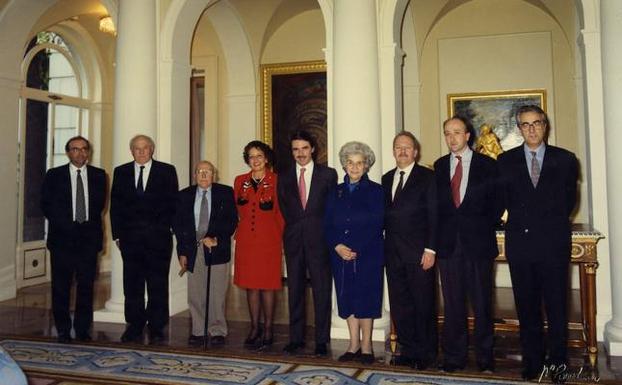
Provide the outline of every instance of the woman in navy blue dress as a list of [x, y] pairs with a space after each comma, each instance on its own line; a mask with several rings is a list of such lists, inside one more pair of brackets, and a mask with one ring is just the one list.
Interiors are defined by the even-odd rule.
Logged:
[[359, 142], [349, 142], [342, 147], [339, 154], [341, 164], [346, 172], [345, 181], [330, 193], [327, 200], [325, 218], [325, 236], [329, 247], [336, 292], [339, 316], [347, 321], [350, 337], [348, 350], [338, 358], [340, 362], [358, 360], [366, 364], [374, 362], [371, 337], [373, 326], [373, 319], [381, 316], [383, 274], [383, 234], [384, 198], [382, 186], [368, 179], [367, 172], [376, 160], [374, 154], [367, 144]]

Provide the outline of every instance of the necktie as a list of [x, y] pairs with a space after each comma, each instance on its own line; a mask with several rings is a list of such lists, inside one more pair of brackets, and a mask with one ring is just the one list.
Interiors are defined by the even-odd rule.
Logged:
[[395, 201], [403, 189], [405, 171], [400, 171], [400, 178], [394, 194], [393, 201]]
[[456, 156], [457, 162], [454, 174], [451, 180], [451, 188], [453, 201], [456, 208], [460, 206], [461, 201], [460, 194], [460, 188], [462, 177], [463, 169], [462, 167], [461, 156]]
[[531, 155], [532, 155], [531, 164], [531, 173], [530, 177], [534, 188], [537, 187], [538, 179], [539, 181], [540, 172], [541, 172], [539, 163], [536, 157], [536, 152], [534, 151], [530, 151]]
[[209, 203], [207, 197], [207, 190], [204, 190], [202, 193], [201, 203], [199, 215], [199, 221], [197, 229], [197, 241], [203, 238], [207, 232], [209, 224]]
[[305, 168], [301, 168], [300, 171], [300, 175], [298, 183], [299, 194], [301, 202], [303, 209], [306, 209], [307, 199], [306, 187], [306, 183], [304, 178], [304, 174], [306, 170]]
[[81, 175], [81, 170], [77, 170], [76, 189], [76, 199], [75, 214], [75, 218], [76, 222], [81, 223], [86, 222], [86, 213], [85, 196], [83, 183]]
[[138, 195], [140, 196], [144, 195], [144, 190], [143, 175], [143, 171], [145, 167], [146, 166], [140, 166], [140, 170], [137, 185], [136, 190]]

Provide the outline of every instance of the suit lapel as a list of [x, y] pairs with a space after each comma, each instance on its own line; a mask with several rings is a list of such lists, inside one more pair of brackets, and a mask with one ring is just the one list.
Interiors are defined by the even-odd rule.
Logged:
[[397, 169], [395, 168], [394, 168], [386, 174], [383, 185], [385, 194], [385, 206], [390, 206], [392, 203], [392, 185], [395, 173]]
[[[435, 173], [439, 173], [442, 184], [442, 193], [446, 196], [442, 199], [446, 199], [451, 202], [451, 206], [453, 210], [457, 210], [453, 201], [451, 186], [450, 169], [451, 155], [449, 154], [441, 159], [439, 163], [439, 169], [434, 169]], [[466, 193], [465, 196], [466, 199]]]
[[[313, 200], [317, 194], [314, 192], [318, 190], [319, 187], [318, 184], [320, 180], [319, 173], [319, 168], [317, 164], [314, 164], [313, 173], [312, 173], [310, 189], [309, 190], [309, 195], [307, 198], [307, 202], [306, 207], [308, 207], [312, 204]], [[302, 207], [302, 203], [299, 198], [301, 209]], [[296, 188], [296, 191], [298, 191], [298, 188]], [[297, 184], [296, 182], [296, 187], [298, 187]]]
[[216, 219], [215, 219], [218, 205], [220, 201], [220, 196], [218, 188], [212, 184], [211, 191], [211, 199], [209, 203], [210, 209], [210, 216], [208, 226], [208, 231], [214, 231], [214, 228]]
[[477, 179], [481, 170], [479, 163], [480, 159], [477, 153], [473, 152], [471, 160], [469, 167], [467, 184], [464, 196], [461, 202], [460, 207], [461, 207], [467, 202], [468, 204], [469, 197], [472, 195], [473, 181]]
[[70, 168], [69, 164], [67, 164], [64, 171], [62, 175], [63, 180], [62, 181], [61, 186], [63, 186], [64, 192], [63, 196], [67, 197], [64, 203], [71, 220], [73, 221], [73, 204], [72, 189], [70, 173]]

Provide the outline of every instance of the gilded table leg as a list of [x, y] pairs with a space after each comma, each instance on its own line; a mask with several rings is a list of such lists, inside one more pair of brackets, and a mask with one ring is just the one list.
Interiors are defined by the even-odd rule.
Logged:
[[598, 352], [596, 334], [596, 271], [598, 267], [598, 262], [590, 262], [582, 265], [586, 275], [586, 284], [585, 288], [587, 301], [586, 314], [587, 322], [586, 326], [587, 332], [587, 348], [591, 366], [595, 369]]

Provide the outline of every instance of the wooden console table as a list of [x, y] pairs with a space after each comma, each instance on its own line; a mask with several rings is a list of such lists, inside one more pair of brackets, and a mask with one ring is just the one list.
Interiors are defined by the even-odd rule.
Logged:
[[[570, 322], [568, 327], [581, 329], [582, 339], [569, 341], [572, 345], [585, 348], [588, 355], [591, 366], [595, 367], [598, 353], [596, 333], [596, 272], [598, 265], [596, 243], [605, 236], [586, 225], [573, 223], [572, 232], [571, 264], [579, 265], [581, 312], [581, 323]], [[497, 262], [506, 263], [505, 252], [505, 236], [503, 231], [497, 231], [497, 238], [499, 254], [496, 260]], [[504, 320], [508, 322], [495, 323], [495, 330], [518, 331], [518, 322], [514, 320]], [[391, 326], [390, 343], [391, 352], [395, 352], [397, 345], [397, 336], [392, 322]], [[442, 322], [443, 317], [439, 315], [439, 321]], [[474, 320], [469, 320], [471, 327]]]

